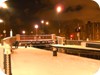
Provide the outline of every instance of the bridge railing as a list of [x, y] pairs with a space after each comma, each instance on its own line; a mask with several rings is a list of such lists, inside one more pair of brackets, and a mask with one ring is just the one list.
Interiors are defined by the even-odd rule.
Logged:
[[43, 40], [54, 40], [55, 38], [55, 34], [42, 35], [23, 35], [17, 34], [16, 36], [16, 40], [19, 41], [30, 41]]
[[5, 43], [9, 45], [11, 45], [16, 41], [16, 37], [6, 37], [8, 38], [4, 38], [2, 41], [3, 44], [5, 44]]
[[65, 44], [72, 45], [82, 45], [80, 44], [84, 41], [82, 40], [66, 40]]

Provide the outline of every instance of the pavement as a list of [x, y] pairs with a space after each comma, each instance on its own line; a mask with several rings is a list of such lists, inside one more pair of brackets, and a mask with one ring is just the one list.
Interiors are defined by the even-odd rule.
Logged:
[[95, 59], [93, 59], [82, 57], [77, 56], [73, 55], [66, 54], [62, 53], [57, 53], [57, 56], [53, 56], [53, 55], [52, 51], [45, 50], [29, 47], [28, 48], [22, 47], [17, 48], [19, 49], [14, 49], [12, 54], [11, 57], [12, 75], [93, 75], [97, 72], [100, 67], [100, 61]]

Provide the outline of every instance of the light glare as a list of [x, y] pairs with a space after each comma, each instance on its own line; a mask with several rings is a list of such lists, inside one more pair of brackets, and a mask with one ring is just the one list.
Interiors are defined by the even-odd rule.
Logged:
[[8, 8], [9, 7], [5, 4], [7, 3], [0, 3], [0, 7], [4, 8]]
[[95, 1], [99, 6], [100, 8], [100, 0], [92, 0]]
[[58, 13], [61, 12], [62, 9], [60, 5], [59, 7], [58, 5], [57, 10]]
[[38, 27], [37, 23], [35, 26], [36, 30]]
[[0, 0], [0, 3], [3, 3], [8, 0]]
[[2, 21], [4, 20], [0, 19], [0, 23], [4, 22]]
[[44, 20], [42, 20], [41, 22], [43, 25], [44, 21]]

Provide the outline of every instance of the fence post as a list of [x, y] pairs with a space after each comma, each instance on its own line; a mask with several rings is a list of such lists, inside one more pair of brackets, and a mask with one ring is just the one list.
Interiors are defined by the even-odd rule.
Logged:
[[4, 46], [4, 70], [6, 75], [12, 75], [11, 70], [11, 49], [10, 45], [6, 44]]

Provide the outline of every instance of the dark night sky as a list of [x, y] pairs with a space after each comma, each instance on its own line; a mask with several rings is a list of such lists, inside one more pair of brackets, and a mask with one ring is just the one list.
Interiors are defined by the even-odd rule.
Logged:
[[10, 14], [9, 17], [10, 25], [14, 30], [18, 31], [18, 29], [17, 30], [16, 25], [17, 27], [22, 29], [19, 30], [23, 29], [26, 29], [30, 27], [32, 25], [32, 21], [33, 22], [38, 18], [34, 17], [34, 13], [35, 14], [40, 10], [42, 10], [40, 9], [46, 7], [44, 6], [49, 6], [47, 5], [43, 2], [41, 1], [43, 0], [8, 0], [7, 3], [9, 8], [8, 11], [10, 12], [6, 13], [7, 14], [5, 15]]
[[50, 9], [53, 5], [48, 1], [50, 0], [8, 0], [8, 4], [7, 2], [9, 9], [8, 9], [10, 12], [10, 16], [11, 14], [10, 19], [10, 23], [11, 21], [13, 25], [15, 23], [21, 27], [22, 26], [26, 26], [27, 29], [28, 25], [32, 25], [32, 22], [34, 22], [38, 21], [38, 18], [35, 16], [34, 15], [38, 12], [45, 8]]
[[[47, 18], [52, 17], [54, 17], [55, 13], [54, 10], [56, 5], [59, 4], [63, 4], [64, 6], [64, 11], [63, 13], [66, 18], [65, 14], [66, 15], [68, 15], [67, 17], [70, 16], [69, 17], [74, 14], [75, 14], [73, 17], [78, 16], [83, 16], [81, 17], [85, 16], [83, 14], [85, 11], [86, 13], [85, 15], [89, 15], [88, 14], [86, 14], [91, 12], [92, 14], [96, 14], [95, 13], [94, 11], [98, 9], [98, 5], [94, 2], [91, 0], [70, 0], [72, 1], [68, 0], [59, 0], [53, 1], [55, 0], [51, 1], [53, 0], [8, 0], [9, 6], [10, 7], [12, 12], [11, 11], [11, 15], [13, 12], [13, 16], [15, 16], [21, 19], [21, 20], [28, 21], [26, 22], [33, 20], [34, 20], [38, 17], [42, 15], [43, 16], [47, 15], [46, 16]], [[82, 15], [77, 15], [77, 14], [81, 14], [82, 13]], [[68, 14], [72, 14], [70, 15]]]
[[[77, 18], [83, 20], [96, 20], [94, 19], [100, 20], [99, 15], [100, 17], [100, 12], [99, 8], [97, 4], [91, 0], [8, 0], [7, 2], [8, 8], [9, 6], [8, 12], [4, 11], [3, 11], [2, 15], [0, 15], [1, 16], [6, 17], [4, 18], [8, 18], [5, 20], [7, 21], [6, 23], [10, 25], [14, 30], [18, 31], [19, 30], [15, 27], [18, 27], [20, 31], [22, 29], [23, 29], [27, 28], [25, 29], [31, 29], [28, 27], [32, 27], [32, 23], [34, 22], [34, 23], [39, 21], [43, 18], [44, 19], [53, 20], [57, 20], [57, 17], [54, 15], [56, 15], [55, 8], [57, 4], [62, 4], [64, 6], [64, 10], [59, 17], [60, 17], [59, 20], [64, 20], [64, 21], [72, 19], [76, 19]], [[7, 23], [8, 21], [10, 22], [8, 23]]]
[[11, 7], [13, 11], [12, 13], [15, 13], [13, 14], [25, 20], [26, 18], [28, 20], [29, 19], [33, 16], [30, 16], [35, 13], [42, 7], [41, 3], [38, 2], [38, 0], [34, 1], [36, 0], [9, 0], [9, 3], [11, 4], [9, 4]]
[[16, 15], [18, 15], [23, 18], [25, 19], [29, 19], [33, 17], [32, 15], [36, 13], [40, 10], [42, 9], [40, 8], [48, 7], [48, 3], [47, 5], [44, 1], [43, 3], [43, 0], [9, 0], [9, 4], [10, 2], [9, 6], [10, 4], [11, 8], [13, 8], [14, 12], [18, 14]]
[[17, 32], [14, 33], [19, 33], [21, 29], [22, 30], [30, 30], [35, 27], [32, 27], [34, 22], [35, 23], [36, 23], [40, 21], [38, 17], [35, 16], [35, 14], [43, 9], [47, 8], [48, 9], [49, 9], [54, 5], [50, 3], [49, 0], [9, 0], [6, 2], [8, 6], [8, 9], [6, 10], [4, 9], [0, 10], [1, 15], [0, 16], [3, 20], [4, 18], [5, 26], [6, 27], [0, 27], [1, 28], [0, 31], [1, 29], [0, 33], [2, 33], [3, 29], [6, 28], [6, 30], [12, 29]]

